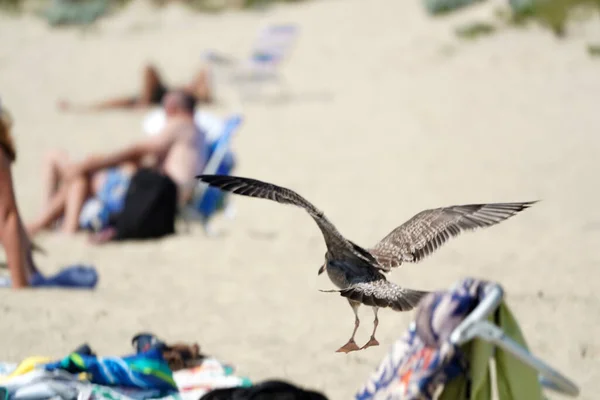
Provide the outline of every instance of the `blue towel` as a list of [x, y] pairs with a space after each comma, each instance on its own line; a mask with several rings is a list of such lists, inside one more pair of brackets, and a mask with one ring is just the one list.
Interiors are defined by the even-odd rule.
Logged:
[[[29, 283], [31, 287], [53, 287], [70, 288], [93, 289], [97, 284], [99, 278], [96, 270], [93, 266], [77, 265], [73, 265], [63, 269], [56, 274], [51, 276], [44, 276], [38, 272], [32, 276]], [[0, 279], [0, 287], [11, 287], [12, 283], [11, 278], [7, 278], [3, 279]]]
[[98, 275], [96, 270], [93, 266], [77, 265], [73, 265], [65, 268], [53, 276], [45, 277], [39, 273], [35, 274], [30, 281], [30, 285], [33, 287], [59, 287], [82, 288], [87, 288], [92, 289], [97, 285], [98, 279]]
[[90, 375], [89, 379], [91, 383], [108, 386], [118, 386], [126, 388], [149, 389], [158, 390], [164, 395], [177, 391], [177, 385], [173, 379], [172, 372], [163, 357], [160, 349], [155, 346], [144, 352], [123, 357], [103, 357], [89, 356], [76, 353], [71, 354], [59, 361], [47, 364], [43, 367], [48, 371], [63, 370], [73, 374], [86, 373]]
[[117, 214], [122, 211], [129, 186], [132, 177], [116, 167], [108, 170], [105, 181], [97, 196], [91, 198], [86, 201], [80, 213], [79, 220], [79, 226], [84, 229], [99, 231], [108, 226], [112, 215]]

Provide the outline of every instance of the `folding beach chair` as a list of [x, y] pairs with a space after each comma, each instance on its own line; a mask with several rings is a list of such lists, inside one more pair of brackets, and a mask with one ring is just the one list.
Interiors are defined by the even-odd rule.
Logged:
[[418, 307], [416, 318], [405, 335], [396, 342], [377, 370], [355, 396], [357, 400], [376, 399], [396, 399], [485, 400], [494, 398], [503, 399], [543, 399], [542, 387], [575, 397], [579, 396], [579, 389], [575, 384], [529, 352], [524, 338], [515, 320], [503, 299], [503, 290], [498, 284], [466, 278], [448, 292], [433, 293], [422, 299]]
[[[198, 183], [195, 188], [192, 200], [180, 210], [180, 214], [189, 229], [189, 222], [193, 220], [201, 222], [205, 232], [209, 235], [213, 234], [210, 224], [212, 218], [218, 210], [223, 210], [228, 217], [233, 217], [234, 213], [233, 207], [229, 201], [230, 197], [224, 192], [202, 183]], [[218, 174], [229, 175], [235, 166], [235, 158], [233, 154], [230, 150], [230, 144], [232, 136], [239, 128], [243, 120], [240, 115], [233, 115], [225, 120], [221, 133], [215, 140], [208, 142], [208, 160], [202, 173], [205, 174]]]
[[247, 59], [240, 61], [230, 56], [211, 51], [204, 52], [203, 57], [217, 72], [223, 68], [229, 69], [228, 80], [238, 88], [243, 99], [248, 99], [254, 94], [258, 88], [269, 82], [276, 83], [281, 90], [285, 85], [285, 80], [280, 70], [283, 63], [288, 57], [296, 40], [299, 30], [295, 25], [287, 24], [273, 25], [265, 27], [260, 30], [250, 55]]

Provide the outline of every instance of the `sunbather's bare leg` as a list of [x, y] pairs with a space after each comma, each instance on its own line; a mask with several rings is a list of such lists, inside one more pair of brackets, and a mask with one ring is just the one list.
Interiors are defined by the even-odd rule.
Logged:
[[196, 74], [190, 83], [183, 88], [183, 90], [195, 96], [199, 102], [210, 103], [212, 100], [212, 94], [210, 88], [209, 78], [207, 70], [203, 68]]
[[38, 219], [31, 223], [27, 224], [26, 229], [30, 237], [32, 237], [41, 231], [50, 227], [52, 223], [62, 215], [65, 208], [66, 200], [68, 193], [68, 187], [63, 185], [53, 197], [46, 208], [42, 211], [42, 215]]
[[63, 177], [65, 169], [69, 162], [69, 159], [67, 153], [63, 151], [52, 151], [47, 154], [44, 162], [42, 174], [43, 174], [43, 196], [45, 203], [45, 208], [49, 205], [56, 192]]
[[[71, 219], [67, 221], [67, 218], [65, 218], [63, 231], [70, 232], [73, 226], [73, 214], [78, 215], [84, 202], [88, 195], [89, 182], [88, 177], [75, 178], [70, 184], [62, 185], [52, 198], [47, 206], [42, 212], [41, 216], [33, 222], [27, 225], [26, 230], [31, 237], [43, 230], [51, 227], [54, 222], [63, 216], [69, 215]], [[81, 194], [85, 188], [85, 194]], [[81, 198], [82, 196], [84, 200], [77, 200]], [[77, 204], [81, 201], [80, 205]]]
[[162, 81], [158, 71], [153, 65], [146, 65], [144, 69], [143, 83], [142, 88], [141, 94], [138, 100], [139, 105], [147, 106], [152, 103], [152, 96], [154, 91], [160, 86], [165, 87]]
[[62, 110], [79, 111], [100, 111], [110, 109], [127, 109], [145, 107], [151, 105], [152, 95], [153, 91], [162, 84], [160, 76], [156, 68], [152, 65], [148, 65], [144, 68], [141, 92], [139, 96], [130, 96], [113, 98], [90, 105], [77, 105], [64, 101], [59, 102], [59, 106]]
[[131, 96], [115, 98], [88, 105], [76, 104], [71, 103], [65, 100], [59, 101], [59, 108], [63, 111], [81, 112], [92, 111], [100, 111], [110, 109], [125, 109], [132, 108], [136, 107], [137, 99]]
[[71, 234], [77, 232], [79, 225], [79, 215], [84, 203], [89, 195], [89, 182], [87, 177], [83, 176], [73, 181], [69, 186], [68, 194], [66, 199], [64, 220], [63, 222], [62, 229], [64, 233]]

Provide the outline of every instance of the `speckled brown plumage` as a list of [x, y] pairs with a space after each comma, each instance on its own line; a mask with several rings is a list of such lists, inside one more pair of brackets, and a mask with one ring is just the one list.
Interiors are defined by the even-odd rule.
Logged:
[[389, 307], [397, 311], [407, 311], [413, 309], [427, 292], [402, 288], [386, 279], [383, 274], [405, 262], [418, 262], [432, 253], [452, 237], [457, 236], [462, 232], [491, 226], [509, 218], [536, 202], [476, 204], [453, 206], [422, 211], [391, 232], [373, 247], [367, 250], [346, 239], [326, 217], [323, 212], [297, 193], [289, 189], [254, 179], [233, 176], [211, 175], [199, 175], [198, 179], [214, 187], [241, 195], [272, 200], [281, 203], [302, 207], [312, 216], [322, 233], [327, 247], [324, 264], [319, 271], [319, 275], [326, 270], [330, 279], [339, 289], [325, 292], [337, 292], [347, 299], [355, 314], [355, 326], [353, 334], [349, 342], [338, 350], [344, 352], [359, 350], [353, 339], [359, 324], [357, 310], [361, 303], [372, 307], [375, 315], [373, 332], [370, 340], [363, 348], [379, 344], [374, 337], [378, 324], [377, 309]]
[[404, 262], [418, 262], [432, 253], [452, 237], [456, 236], [465, 231], [488, 227], [507, 219], [535, 203], [536, 202], [524, 202], [522, 203], [505, 203], [477, 204], [453, 206], [422, 211], [394, 230], [372, 248], [368, 250], [376, 259], [381, 269], [388, 271], [392, 268], [400, 266]]

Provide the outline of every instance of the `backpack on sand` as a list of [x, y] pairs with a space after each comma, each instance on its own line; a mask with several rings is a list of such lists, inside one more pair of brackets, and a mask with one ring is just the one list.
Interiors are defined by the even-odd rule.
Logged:
[[139, 239], [152, 239], [170, 235], [175, 233], [175, 222], [177, 211], [177, 184], [169, 177], [151, 169], [141, 168], [132, 177], [127, 191], [123, 208], [121, 212], [115, 216], [112, 225], [116, 231], [113, 240]]

